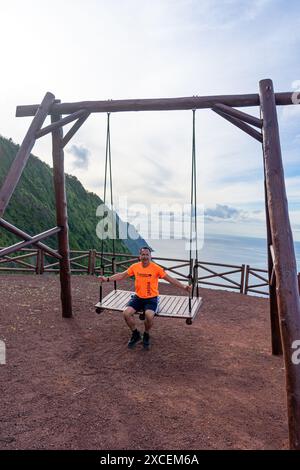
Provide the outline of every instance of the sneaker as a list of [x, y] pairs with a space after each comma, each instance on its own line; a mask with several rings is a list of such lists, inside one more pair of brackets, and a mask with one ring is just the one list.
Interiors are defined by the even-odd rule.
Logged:
[[130, 341], [128, 343], [128, 348], [134, 348], [137, 343], [141, 341], [141, 336], [140, 332], [136, 329], [136, 330], [132, 332], [132, 335]]
[[144, 331], [143, 340], [143, 345], [144, 349], [149, 349], [150, 345], [150, 337], [149, 333], [145, 332]]

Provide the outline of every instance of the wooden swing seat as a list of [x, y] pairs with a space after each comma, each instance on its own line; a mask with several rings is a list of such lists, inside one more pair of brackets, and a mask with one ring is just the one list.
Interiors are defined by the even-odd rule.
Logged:
[[[186, 319], [188, 323], [193, 321], [201, 308], [202, 302], [202, 298], [200, 297], [191, 299], [191, 312], [189, 312], [189, 297], [185, 296], [165, 295], [160, 295], [159, 298], [158, 311], [156, 312], [156, 316], [177, 318]], [[123, 311], [134, 294], [134, 292], [119, 290], [112, 290], [107, 296], [102, 299], [102, 302], [98, 302], [95, 306], [97, 312], [99, 313], [105, 309], [117, 311]], [[141, 312], [135, 312], [139, 314]]]

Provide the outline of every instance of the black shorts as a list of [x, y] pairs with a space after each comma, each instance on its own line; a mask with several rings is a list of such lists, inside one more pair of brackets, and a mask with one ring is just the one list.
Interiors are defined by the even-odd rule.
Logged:
[[131, 298], [127, 305], [133, 308], [137, 311], [142, 311], [151, 310], [155, 313], [157, 312], [158, 306], [158, 297], [146, 298], [142, 298], [138, 297], [135, 293]]

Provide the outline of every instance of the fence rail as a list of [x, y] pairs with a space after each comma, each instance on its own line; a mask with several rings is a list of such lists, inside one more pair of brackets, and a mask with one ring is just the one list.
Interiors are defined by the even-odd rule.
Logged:
[[[250, 292], [259, 294], [264, 295], [269, 295], [269, 290], [261, 290], [261, 288], [269, 288], [268, 271], [266, 270], [256, 268], [252, 268], [248, 265], [247, 264], [245, 271], [245, 282], [244, 293], [247, 294]], [[256, 282], [256, 284], [251, 284], [251, 281]], [[257, 279], [262, 282], [257, 283]], [[265, 274], [265, 277], [262, 276], [262, 273]], [[254, 281], [251, 280], [254, 278]], [[260, 288], [260, 290], [256, 289]]]
[[[153, 257], [154, 261], [179, 280], [186, 282], [190, 280], [189, 273], [191, 269], [198, 285], [204, 287], [208, 286], [221, 288], [238, 291], [242, 294], [247, 294], [251, 293], [269, 296], [269, 290], [268, 271], [263, 269], [255, 268], [248, 265], [234, 265], [201, 261], [193, 262], [192, 267], [189, 260], [169, 258]], [[89, 275], [112, 274], [118, 271], [127, 269], [130, 264], [138, 261], [138, 257], [131, 254], [106, 252], [102, 255], [94, 249], [84, 251], [74, 250], [70, 251], [70, 258], [71, 272], [78, 274], [82, 273]], [[0, 272], [22, 272], [26, 273], [31, 272], [40, 275], [44, 273], [59, 273], [59, 261], [47, 254], [42, 249], [31, 249], [23, 248], [13, 256], [6, 255], [0, 258]]]

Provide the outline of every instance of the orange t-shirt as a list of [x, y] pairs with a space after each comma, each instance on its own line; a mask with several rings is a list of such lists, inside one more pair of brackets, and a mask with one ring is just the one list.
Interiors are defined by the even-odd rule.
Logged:
[[163, 268], [152, 262], [146, 267], [143, 267], [142, 263], [138, 262], [131, 265], [127, 270], [128, 276], [135, 276], [135, 291], [137, 296], [143, 298], [148, 298], [155, 297], [159, 295], [158, 288], [158, 278], [164, 278], [166, 274]]

